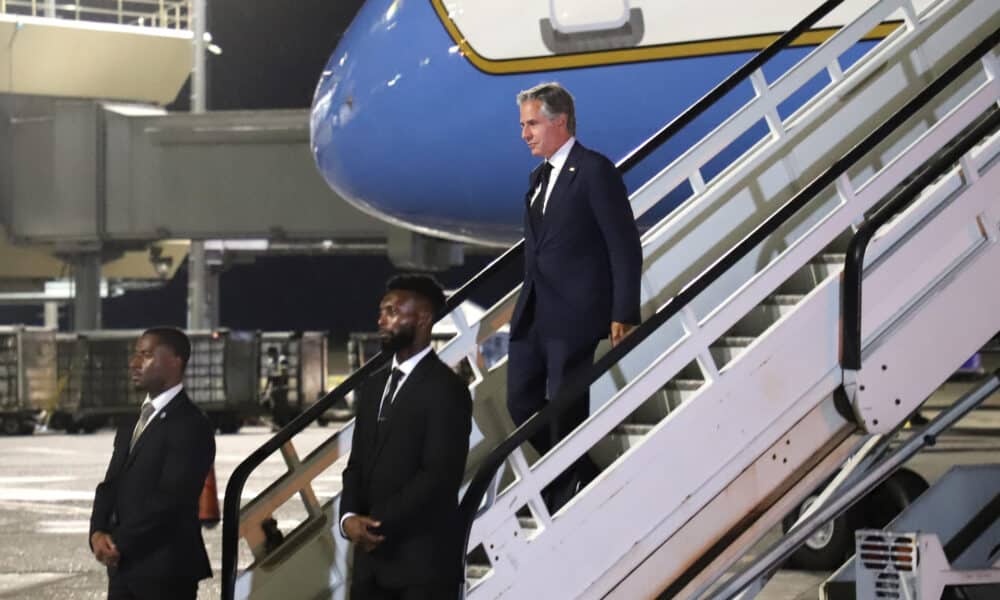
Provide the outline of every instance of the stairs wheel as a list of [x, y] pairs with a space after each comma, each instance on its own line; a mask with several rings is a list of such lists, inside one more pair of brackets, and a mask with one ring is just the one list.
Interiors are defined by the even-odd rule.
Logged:
[[[793, 568], [808, 571], [829, 571], [838, 568], [854, 551], [854, 528], [850, 511], [823, 525], [823, 526], [789, 557], [788, 565]], [[782, 522], [782, 532], [788, 532], [801, 514], [818, 498], [819, 494], [825, 486], [821, 486], [816, 493], [806, 498], [797, 509], [784, 518]]]
[[866, 528], [882, 529], [907, 507], [929, 487], [927, 482], [918, 474], [905, 468], [897, 471], [871, 492], [855, 509], [860, 509], [859, 523]]

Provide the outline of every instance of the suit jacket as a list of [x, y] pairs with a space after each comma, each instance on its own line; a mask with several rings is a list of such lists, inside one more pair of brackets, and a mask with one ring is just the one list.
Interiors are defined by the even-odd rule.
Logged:
[[163, 409], [150, 420], [130, 454], [129, 447], [137, 416], [120, 424], [115, 437], [112, 457], [104, 480], [97, 486], [90, 524], [90, 534], [99, 531], [109, 532], [121, 555], [118, 568], [108, 570], [111, 576], [149, 585], [161, 578], [198, 580], [211, 577], [212, 572], [201, 534], [198, 500], [215, 455], [214, 427], [182, 389]]
[[380, 532], [386, 538], [371, 554], [356, 548], [354, 556], [354, 580], [365, 581], [375, 578], [379, 585], [396, 588], [433, 583], [459, 582], [465, 579], [461, 569], [464, 537], [458, 522], [458, 495], [467, 456], [471, 429], [471, 396], [465, 383], [432, 351], [420, 361], [396, 391], [390, 420], [377, 423], [379, 405], [389, 369], [372, 376], [366, 384], [367, 392], [360, 394], [351, 452], [343, 477], [340, 514], [353, 513], [370, 516], [381, 522]]
[[[611, 321], [636, 324], [640, 321], [640, 282], [642, 263], [642, 251], [638, 232], [622, 177], [613, 163], [602, 155], [586, 148], [577, 141], [573, 146], [553, 186], [540, 229], [535, 231], [528, 208], [540, 178], [540, 167], [533, 170], [525, 200], [525, 268], [524, 283], [511, 320], [511, 338], [523, 337], [529, 326], [537, 327], [544, 337], [589, 342], [608, 336]], [[526, 310], [533, 303], [533, 312]]]

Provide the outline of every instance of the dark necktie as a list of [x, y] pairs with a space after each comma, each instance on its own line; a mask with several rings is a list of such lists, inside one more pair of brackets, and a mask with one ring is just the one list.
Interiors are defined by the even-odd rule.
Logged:
[[134, 429], [130, 444], [130, 451], [132, 450], [148, 422], [153, 413], [155, 408], [151, 401], [146, 400], [142, 405], [139, 418]]
[[539, 181], [539, 185], [536, 187], [537, 191], [530, 207], [531, 216], [537, 225], [542, 222], [544, 207], [550, 176], [554, 166], [546, 160], [541, 169]]
[[392, 412], [392, 402], [400, 380], [404, 374], [400, 369], [394, 368], [389, 379], [388, 387], [382, 401], [378, 418], [379, 423], [387, 421], [390, 419]]

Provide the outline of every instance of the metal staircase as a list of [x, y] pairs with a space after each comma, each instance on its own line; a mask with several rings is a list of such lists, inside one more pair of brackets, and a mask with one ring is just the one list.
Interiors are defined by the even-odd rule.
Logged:
[[[1000, 327], [1000, 284], [992, 282], [999, 264], [1000, 170], [993, 168], [1000, 146], [993, 122], [981, 123], [1000, 98], [994, 49], [1000, 37], [1000, 8], [993, 0], [942, 0], [917, 12], [908, 0], [879, 1], [771, 83], [760, 70], [767, 59], [840, 2], [828, 2], [618, 166], [627, 171], [743, 79], [753, 83], [757, 96], [632, 195], [634, 213], [642, 215], [679, 184], [689, 183], [694, 195], [644, 235], [644, 323], [624, 343], [600, 357], [589, 380], [572, 382], [541, 412], [514, 432], [505, 408], [505, 362], [487, 371], [477, 349], [506, 323], [517, 295], [516, 287], [474, 324], [455, 313], [460, 334], [439, 352], [450, 365], [468, 359], [474, 373], [474, 429], [462, 507], [470, 521], [469, 598], [695, 597], [872, 434], [889, 431]], [[373, 360], [247, 459], [231, 477], [225, 500], [223, 585], [224, 598], [346, 597], [348, 546], [337, 534], [337, 496], [321, 502], [310, 484], [348, 454], [352, 423], [300, 460], [291, 438], [339, 397], [385, 363]], [[848, 292], [840, 276], [853, 230], [918, 171], [936, 160], [940, 175], [906, 211], [878, 230], [866, 256], [860, 330], [861, 367], [841, 368], [841, 295]], [[587, 385], [591, 386], [591, 418], [543, 458], [522, 450], [522, 443]], [[587, 452], [604, 471], [554, 516], [541, 501], [540, 490]], [[708, 182], [700, 168], [764, 119], [770, 132]], [[280, 449], [289, 470], [241, 508], [242, 488], [254, 468]], [[838, 59], [878, 24], [901, 16], [902, 25], [846, 70]], [[279, 541], [268, 520], [298, 494], [309, 516]], [[805, 84], [822, 74], [830, 80], [824, 90], [784, 119], [777, 108]], [[962, 156], [957, 169], [941, 162], [941, 150], [969, 140], [959, 135], [980, 123], [976, 147]], [[453, 309], [478, 285], [516, 257], [518, 245], [448, 301]], [[254, 560], [238, 574], [237, 543], [242, 536]]]

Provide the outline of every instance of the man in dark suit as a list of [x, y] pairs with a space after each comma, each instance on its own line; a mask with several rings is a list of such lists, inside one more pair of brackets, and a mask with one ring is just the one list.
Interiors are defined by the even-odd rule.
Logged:
[[343, 475], [343, 488], [340, 506], [342, 534], [355, 544], [351, 600], [436, 600], [456, 597], [465, 577], [461, 570], [464, 536], [458, 522], [458, 495], [468, 451], [471, 422], [471, 397], [465, 383], [430, 349], [431, 327], [445, 303], [443, 291], [432, 278], [421, 276], [400, 276], [391, 280], [381, 301], [378, 325], [383, 351], [393, 353], [391, 366], [368, 381], [375, 393], [361, 393], [350, 457]]
[[90, 523], [90, 546], [97, 560], [108, 567], [109, 581], [108, 600], [180, 600], [197, 598], [198, 581], [211, 576], [211, 570], [201, 533], [198, 508], [199, 497], [215, 455], [214, 429], [207, 418], [188, 398], [181, 383], [191, 352], [190, 342], [184, 332], [171, 328], [155, 328], [145, 331], [137, 342], [129, 367], [133, 384], [148, 393], [138, 416], [119, 425], [110, 462], [104, 481], [97, 485]]
[[[599, 340], [609, 335], [614, 346], [639, 322], [642, 252], [638, 232], [621, 175], [612, 162], [600, 154], [586, 148], [575, 139], [576, 120], [572, 95], [557, 83], [545, 83], [518, 94], [522, 137], [534, 155], [545, 159], [531, 174], [525, 201], [525, 280], [511, 320], [508, 368], [508, 408], [515, 424], [520, 425], [552, 399], [564, 382], [589, 369]], [[543, 454], [587, 418], [589, 411], [589, 394], [583, 395], [549, 430], [533, 438], [532, 443]], [[550, 510], [556, 510], [595, 473], [593, 466], [585, 457], [546, 490]]]

